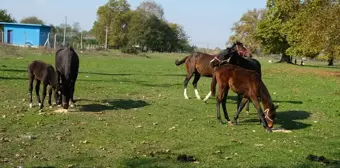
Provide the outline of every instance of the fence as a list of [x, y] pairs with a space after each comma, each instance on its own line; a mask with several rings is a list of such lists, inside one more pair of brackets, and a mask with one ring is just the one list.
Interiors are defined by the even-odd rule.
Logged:
[[[76, 34], [74, 35], [70, 34], [65, 36], [65, 42], [66, 44], [71, 46], [76, 49], [104, 49], [105, 47], [105, 45], [101, 45], [95, 44], [94, 39], [89, 37], [82, 37], [82, 35], [80, 34]], [[50, 34], [48, 40], [46, 47], [53, 48], [55, 49], [59, 46], [63, 46], [64, 38], [63, 34]]]
[[0, 32], [0, 43], [4, 43], [4, 33], [1, 29]]

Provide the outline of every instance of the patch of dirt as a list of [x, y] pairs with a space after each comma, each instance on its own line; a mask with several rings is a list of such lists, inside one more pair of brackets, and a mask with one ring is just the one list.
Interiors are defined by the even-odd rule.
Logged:
[[333, 77], [340, 77], [340, 71], [336, 71], [322, 70], [314, 69], [304, 68], [300, 68], [302, 69], [298, 69], [300, 70], [296, 72], [305, 73], [312, 73], [316, 74], [320, 76]]

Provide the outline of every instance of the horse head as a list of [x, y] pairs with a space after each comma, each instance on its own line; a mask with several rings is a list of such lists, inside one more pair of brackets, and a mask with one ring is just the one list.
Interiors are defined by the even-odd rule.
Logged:
[[213, 67], [218, 66], [225, 62], [229, 62], [230, 59], [232, 55], [232, 51], [233, 52], [231, 48], [227, 47], [227, 48], [213, 58], [210, 62], [210, 66]]
[[250, 51], [246, 48], [242, 42], [237, 41], [233, 44], [232, 48], [236, 50], [240, 56], [242, 56], [248, 58], [252, 58], [252, 55]]
[[276, 116], [276, 109], [277, 109], [279, 105], [275, 105], [273, 104], [272, 106], [266, 109], [265, 108], [264, 115], [265, 113], [265, 118], [269, 128], [272, 128], [274, 124], [274, 120]]

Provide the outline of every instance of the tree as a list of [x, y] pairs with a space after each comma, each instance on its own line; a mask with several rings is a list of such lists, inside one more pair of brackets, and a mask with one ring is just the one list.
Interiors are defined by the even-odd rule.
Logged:
[[109, 33], [108, 40], [109, 46], [111, 46], [115, 48], [119, 48], [127, 44], [127, 36], [126, 38], [127, 31], [127, 25], [129, 20], [129, 16], [130, 6], [127, 2], [126, 0], [108, 0], [110, 1], [106, 4], [98, 8], [97, 13], [97, 21], [94, 22], [94, 25], [91, 31], [96, 37], [99, 42], [103, 44], [105, 42], [106, 28], [107, 26]]
[[145, 12], [146, 16], [149, 17], [153, 15], [154, 15], [159, 19], [164, 19], [164, 11], [161, 5], [157, 4], [156, 2], [152, 0], [148, 0], [143, 2], [137, 7], [137, 11]]
[[16, 20], [11, 16], [12, 15], [8, 13], [6, 9], [0, 9], [0, 22], [16, 22]]
[[299, 56], [316, 57], [321, 53], [328, 58], [329, 65], [334, 65], [334, 59], [340, 54], [338, 49], [340, 45], [340, 36], [339, 38], [340, 30], [340, 23], [339, 19], [335, 19], [340, 11], [339, 1], [333, 1], [315, 0], [313, 1], [306, 1], [303, 3], [298, 15], [286, 24], [284, 29], [283, 29], [286, 34], [288, 34], [288, 41], [292, 46], [287, 50], [289, 54], [294, 54]]
[[42, 20], [35, 16], [30, 16], [32, 17], [27, 17], [22, 19], [20, 22], [20, 23], [35, 24], [44, 24], [44, 22]]
[[266, 11], [267, 10], [261, 9], [254, 9], [252, 10], [248, 10], [248, 12], [244, 14], [238, 22], [234, 23], [234, 25], [232, 28], [232, 32], [235, 33], [231, 36], [230, 36], [228, 44], [237, 41], [242, 41], [253, 54], [255, 52], [261, 49], [261, 43], [259, 39], [255, 38], [256, 26], [257, 28], [258, 23], [261, 19], [265, 17]]
[[258, 23], [255, 35], [255, 37], [261, 41], [261, 45], [263, 46], [263, 50], [265, 53], [282, 54], [281, 60], [278, 62], [284, 62], [291, 63], [292, 57], [288, 55], [286, 51], [290, 46], [287, 40], [287, 36], [282, 30], [286, 22], [295, 17], [300, 7], [300, 0], [267, 0], [267, 7], [268, 13], [265, 18], [264, 18]]

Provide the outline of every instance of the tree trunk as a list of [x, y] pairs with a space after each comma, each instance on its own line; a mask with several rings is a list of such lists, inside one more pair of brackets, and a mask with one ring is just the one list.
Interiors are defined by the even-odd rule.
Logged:
[[328, 66], [333, 66], [334, 64], [334, 57], [332, 56], [328, 58]]
[[277, 62], [280, 63], [291, 63], [292, 65], [292, 56], [286, 55], [284, 52], [281, 57], [280, 61]]

